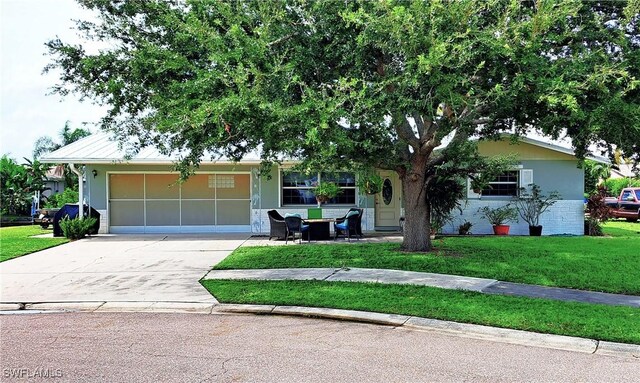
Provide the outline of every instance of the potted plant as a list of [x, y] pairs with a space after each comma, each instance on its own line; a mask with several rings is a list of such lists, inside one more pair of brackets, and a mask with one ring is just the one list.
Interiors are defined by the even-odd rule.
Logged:
[[508, 235], [510, 226], [505, 224], [508, 222], [517, 220], [517, 209], [509, 204], [493, 209], [487, 206], [478, 209], [478, 212], [481, 213], [481, 217], [487, 219], [493, 226], [494, 235]]
[[515, 202], [519, 214], [522, 219], [529, 224], [529, 236], [541, 236], [542, 232], [542, 227], [539, 223], [539, 218], [547, 209], [558, 201], [562, 196], [556, 191], [551, 192], [548, 196], [543, 195], [539, 186], [535, 184], [531, 184], [531, 190], [529, 194], [524, 188], [521, 188], [521, 192], [519, 197]]
[[324, 203], [335, 197], [343, 191], [340, 188], [336, 183], [330, 182], [323, 182], [316, 187], [310, 190], [315, 195], [319, 208], [323, 202]]

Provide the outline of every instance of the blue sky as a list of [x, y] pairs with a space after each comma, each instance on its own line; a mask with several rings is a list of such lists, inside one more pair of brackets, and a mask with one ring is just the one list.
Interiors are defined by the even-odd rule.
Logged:
[[[91, 14], [71, 0], [0, 0], [0, 76], [0, 152], [22, 162], [22, 156], [31, 158], [34, 141], [39, 137], [49, 135], [58, 141], [58, 136], [66, 121], [70, 121], [72, 127], [80, 127], [87, 122], [97, 122], [103, 114], [103, 110], [87, 101], [81, 103], [72, 94], [64, 99], [57, 95], [47, 95], [50, 87], [57, 82], [57, 74], [42, 75], [42, 70], [50, 60], [46, 53], [45, 42], [58, 36], [65, 42], [80, 42], [74, 30], [72, 19], [91, 18]], [[98, 129], [92, 125], [83, 125], [93, 131]]]

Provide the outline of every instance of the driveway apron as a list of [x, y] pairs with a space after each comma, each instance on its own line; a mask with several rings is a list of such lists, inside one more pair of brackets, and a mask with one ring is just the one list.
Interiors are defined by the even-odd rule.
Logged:
[[175, 234], [147, 234], [143, 235], [114, 235], [93, 237], [52, 248], [0, 263], [0, 302], [7, 303], [109, 301], [150, 301], [215, 303], [215, 299], [197, 282], [213, 265], [221, 261], [248, 238], [249, 234], [207, 234], [197, 235]]

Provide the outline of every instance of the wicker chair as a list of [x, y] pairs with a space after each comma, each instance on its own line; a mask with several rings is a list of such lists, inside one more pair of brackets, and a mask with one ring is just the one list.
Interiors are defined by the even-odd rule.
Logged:
[[269, 240], [274, 237], [283, 239], [287, 237], [287, 228], [284, 217], [283, 217], [275, 210], [269, 210], [267, 214], [269, 218], [270, 224], [270, 235]]
[[[299, 239], [302, 244], [302, 240], [303, 232], [309, 231], [309, 226], [303, 224], [302, 218], [295, 216], [288, 216], [284, 218], [286, 225], [287, 230], [287, 234], [285, 240], [287, 244], [289, 237], [293, 237], [294, 243], [296, 238], [296, 233], [300, 233]], [[308, 234], [307, 237], [308, 241], [310, 242], [310, 237]]]
[[362, 238], [363, 234], [361, 226], [362, 217], [364, 212], [364, 209], [360, 208], [350, 208], [346, 215], [335, 219], [335, 222], [340, 224], [345, 222], [344, 221], [346, 220], [346, 216], [351, 212], [356, 210], [359, 214], [358, 215], [354, 234], [355, 234]]
[[334, 231], [335, 235], [334, 240], [336, 240], [339, 235], [343, 235], [350, 241], [351, 236], [354, 235], [359, 240], [357, 235], [358, 219], [361, 216], [357, 210], [354, 210], [345, 216], [345, 220], [341, 223], [334, 223]]

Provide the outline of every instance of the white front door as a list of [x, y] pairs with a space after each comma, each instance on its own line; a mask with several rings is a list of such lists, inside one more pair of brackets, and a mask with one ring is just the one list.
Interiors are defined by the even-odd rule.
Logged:
[[401, 201], [402, 194], [399, 179], [397, 173], [390, 171], [381, 171], [380, 174], [383, 180], [383, 184], [382, 191], [375, 195], [375, 226], [378, 228], [397, 228], [399, 224]]

